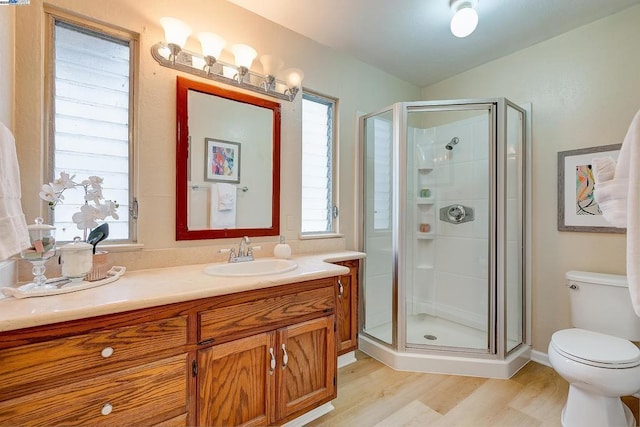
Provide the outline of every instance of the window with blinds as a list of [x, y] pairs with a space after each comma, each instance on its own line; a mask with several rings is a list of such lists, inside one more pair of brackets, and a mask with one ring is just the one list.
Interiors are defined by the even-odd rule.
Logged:
[[[136, 203], [132, 193], [132, 110], [132, 62], [135, 46], [133, 39], [121, 34], [117, 36], [52, 17], [53, 31], [51, 63], [49, 68], [52, 72], [50, 93], [53, 98], [50, 103], [52, 123], [52, 129], [50, 134], [51, 180], [58, 178], [63, 171], [74, 177], [72, 181], [79, 183], [91, 176], [103, 177], [103, 198], [119, 204], [117, 211], [119, 219], [109, 217], [105, 220], [109, 225], [109, 241], [135, 241], [134, 223], [129, 214], [130, 203]], [[68, 241], [83, 234], [72, 220], [72, 215], [80, 210], [85, 201], [82, 186], [64, 191], [62, 203], [57, 205], [53, 214], [53, 223], [57, 228], [56, 233], [58, 241]]]
[[338, 212], [334, 200], [334, 174], [335, 114], [336, 100], [308, 92], [303, 92], [302, 105], [302, 235], [336, 233], [335, 221]]

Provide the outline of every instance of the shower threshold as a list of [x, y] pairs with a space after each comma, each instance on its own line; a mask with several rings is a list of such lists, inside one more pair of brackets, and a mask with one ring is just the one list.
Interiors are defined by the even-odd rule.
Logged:
[[[364, 334], [360, 334], [359, 341], [359, 349], [374, 358], [397, 370], [419, 372], [448, 374], [506, 379], [511, 377], [530, 360], [531, 347], [527, 345], [523, 345], [514, 351], [504, 360], [482, 357], [472, 352], [458, 352], [454, 355], [435, 354], [420, 352], [401, 352], [384, 345]], [[486, 348], [486, 332], [440, 318], [426, 315], [413, 315], [408, 317], [407, 327], [408, 333], [408, 345], [426, 345], [433, 346], [473, 348], [479, 349]], [[392, 325], [389, 323], [369, 329], [367, 333], [387, 342], [391, 342]]]

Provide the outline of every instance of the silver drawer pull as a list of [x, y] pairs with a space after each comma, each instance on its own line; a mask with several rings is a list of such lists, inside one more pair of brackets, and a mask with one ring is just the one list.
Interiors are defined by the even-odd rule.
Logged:
[[338, 296], [341, 297], [343, 296], [344, 292], [344, 287], [340, 279], [338, 279], [338, 283], [339, 289]]
[[112, 411], [113, 410], [113, 406], [110, 404], [108, 403], [104, 405], [101, 410], [101, 414], [104, 416], [109, 415]]
[[113, 348], [111, 347], [105, 347], [101, 352], [101, 356], [104, 358], [109, 358], [114, 352]]
[[270, 366], [269, 375], [273, 375], [274, 372], [276, 367], [276, 360], [274, 352], [274, 350], [271, 346], [269, 349], [270, 357], [271, 355]]
[[288, 362], [288, 356], [284, 342], [281, 347], [283, 351], [283, 360], [282, 367], [283, 371], [286, 367]]

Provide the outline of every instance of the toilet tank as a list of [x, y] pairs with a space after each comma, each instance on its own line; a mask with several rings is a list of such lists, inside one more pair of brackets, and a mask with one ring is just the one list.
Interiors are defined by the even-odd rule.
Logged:
[[640, 341], [640, 319], [635, 313], [632, 306], [626, 276], [580, 271], [570, 271], [566, 274], [569, 290], [572, 322], [575, 327], [620, 337], [633, 341]]

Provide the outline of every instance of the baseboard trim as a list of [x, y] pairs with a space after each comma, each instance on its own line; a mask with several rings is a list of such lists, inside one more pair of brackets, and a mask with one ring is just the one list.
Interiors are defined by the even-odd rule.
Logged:
[[331, 402], [328, 402], [284, 424], [283, 427], [302, 427], [311, 422], [332, 411], [335, 409]]
[[533, 361], [549, 367], [552, 367], [549, 360], [548, 354], [540, 351], [535, 350], [531, 350], [531, 360]]
[[355, 351], [352, 351], [338, 356], [337, 361], [337, 365], [338, 369], [348, 365], [357, 361], [356, 357], [355, 356]]

